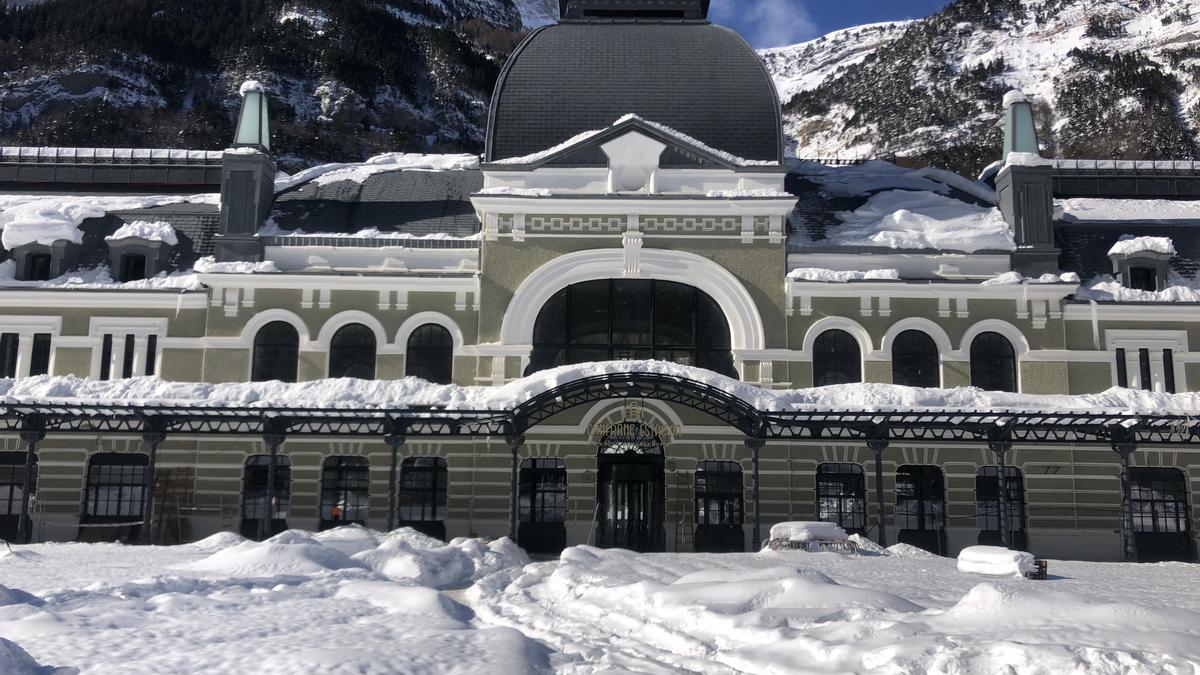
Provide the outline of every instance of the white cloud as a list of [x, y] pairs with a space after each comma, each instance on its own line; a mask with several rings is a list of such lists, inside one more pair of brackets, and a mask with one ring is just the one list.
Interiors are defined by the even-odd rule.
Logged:
[[710, 10], [710, 17], [714, 22], [737, 28], [755, 48], [764, 48], [790, 45], [817, 37], [819, 33], [816, 26], [801, 0], [713, 0]]

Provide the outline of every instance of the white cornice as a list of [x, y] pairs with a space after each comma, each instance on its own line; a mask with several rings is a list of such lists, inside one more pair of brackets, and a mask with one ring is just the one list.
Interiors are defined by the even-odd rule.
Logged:
[[199, 274], [202, 282], [209, 286], [223, 288], [273, 288], [377, 291], [382, 290], [399, 290], [445, 292], [474, 291], [478, 285], [478, 274], [467, 276], [428, 276], [416, 277], [372, 275], [368, 276], [322, 275], [305, 274], [301, 275], [272, 273], [268, 274]]
[[1100, 321], [1144, 321], [1153, 322], [1176, 321], [1200, 321], [1200, 304], [1154, 304], [1150, 303], [1124, 304], [1098, 303], [1093, 304], [1071, 303], [1064, 305], [1064, 319], [1070, 320], [1090, 321], [1094, 318]]
[[635, 199], [617, 197], [607, 198], [576, 198], [530, 197], [510, 195], [471, 195], [472, 203], [478, 212], [494, 212], [557, 215], [565, 214], [618, 215], [623, 216], [634, 213], [641, 215], [670, 216], [726, 214], [774, 215], [790, 213], [795, 205], [795, 198], [760, 198], [746, 199], [708, 198], [698, 195], [691, 198], [660, 197]]
[[1019, 284], [991, 285], [945, 282], [863, 281], [838, 283], [787, 279], [792, 295], [804, 295], [814, 297], [860, 297], [864, 295], [915, 298], [946, 298], [1014, 299], [1023, 298], [1044, 300], [1064, 298], [1076, 293], [1078, 286], [1073, 284]]

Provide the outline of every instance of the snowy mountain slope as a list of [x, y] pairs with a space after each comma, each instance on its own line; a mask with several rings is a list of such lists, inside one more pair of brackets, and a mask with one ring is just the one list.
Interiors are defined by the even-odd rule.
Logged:
[[1036, 101], [1046, 151], [1071, 156], [1138, 158], [1190, 158], [1196, 156], [1200, 125], [1200, 9], [1193, 0], [960, 0], [938, 14], [920, 21], [839, 31], [820, 40], [762, 53], [784, 100], [787, 132], [801, 157], [898, 156], [914, 163], [935, 163], [972, 174], [996, 157], [1001, 95], [1010, 88], [1022, 89]]
[[0, 1], [0, 121], [0, 144], [220, 148], [228, 144], [237, 104], [237, 86], [245, 78], [264, 80], [271, 94], [274, 145], [287, 170], [325, 161], [348, 161], [388, 151], [477, 151], [482, 145], [487, 106], [499, 68], [530, 22], [545, 22], [546, 0], [248, 0], [239, 4], [215, 0], [108, 0], [103, 14], [93, 11], [92, 0], [48, 0], [23, 8]]

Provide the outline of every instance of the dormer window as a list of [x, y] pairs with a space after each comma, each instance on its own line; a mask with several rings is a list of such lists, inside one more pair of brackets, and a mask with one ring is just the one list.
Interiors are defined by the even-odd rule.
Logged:
[[48, 281], [51, 277], [52, 257], [50, 253], [31, 253], [25, 257], [25, 272], [22, 279], [29, 281]]
[[178, 244], [177, 235], [171, 223], [159, 221], [134, 221], [123, 225], [105, 239], [109, 248], [110, 268], [116, 281], [126, 282], [153, 277], [166, 269], [171, 249]]
[[146, 254], [130, 253], [122, 256], [120, 268], [120, 281], [126, 282], [146, 278], [147, 265]]
[[1171, 239], [1164, 237], [1138, 236], [1125, 235], [1109, 250], [1108, 254], [1112, 262], [1114, 275], [1125, 288], [1149, 292], [1161, 291], [1167, 288], [1169, 263], [1176, 251]]
[[1158, 283], [1158, 273], [1155, 268], [1146, 266], [1129, 266], [1129, 282], [1126, 287], [1138, 290], [1153, 292], [1160, 290]]

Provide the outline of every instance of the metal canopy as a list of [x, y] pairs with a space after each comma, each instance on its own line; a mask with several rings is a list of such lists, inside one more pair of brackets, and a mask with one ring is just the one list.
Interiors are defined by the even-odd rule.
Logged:
[[685, 378], [653, 373], [620, 373], [581, 378], [534, 396], [510, 410], [451, 410], [432, 407], [389, 409], [276, 408], [35, 402], [0, 402], [0, 432], [18, 433], [34, 430], [55, 434], [142, 434], [151, 431], [172, 435], [252, 436], [270, 433], [288, 436], [319, 436], [464, 438], [520, 436], [552, 416], [578, 406], [610, 399], [649, 399], [691, 407], [756, 439], [860, 441], [883, 439], [892, 441], [1066, 444], [1099, 444], [1108, 446], [1117, 441], [1139, 445], [1190, 444], [1200, 442], [1200, 420], [1182, 416], [1053, 412], [1049, 413], [965, 410], [896, 411], [830, 410], [773, 411], [759, 409], [747, 401], [715, 387]]

